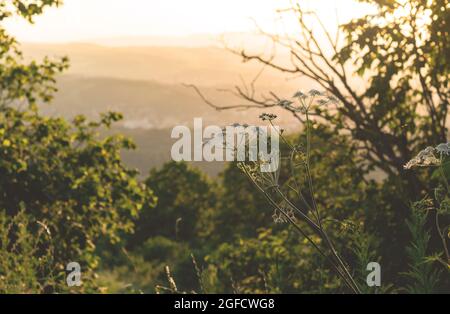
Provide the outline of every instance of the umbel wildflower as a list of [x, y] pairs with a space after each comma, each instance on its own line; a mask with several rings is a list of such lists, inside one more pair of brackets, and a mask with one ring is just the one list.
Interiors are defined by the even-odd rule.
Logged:
[[279, 206], [281, 210], [275, 209], [272, 218], [275, 224], [282, 224], [287, 223], [290, 221], [297, 222], [297, 218], [296, 217], [293, 209], [284, 202], [283, 203], [279, 205]]
[[450, 142], [448, 143], [442, 143], [434, 147], [430, 146], [419, 152], [414, 158], [407, 162], [404, 166], [405, 169], [410, 169], [416, 167], [437, 166], [441, 164], [441, 161], [444, 155], [450, 155]]
[[[308, 113], [312, 106], [318, 108], [330, 104], [337, 104], [338, 100], [334, 96], [328, 95], [325, 93], [313, 89], [306, 93], [306, 94], [301, 91], [296, 92], [293, 96], [293, 98], [297, 99], [299, 103], [299, 106], [295, 107], [292, 106], [293, 102], [289, 102], [289, 106], [295, 110], [296, 112], [300, 112], [304, 114]], [[279, 102], [282, 103], [283, 101]]]
[[237, 166], [242, 171], [248, 175], [252, 181], [259, 184], [265, 191], [274, 188], [279, 187], [279, 176], [280, 172], [279, 166], [276, 171], [270, 172], [264, 172], [260, 171], [262, 165], [270, 163], [270, 161], [266, 160], [264, 156], [260, 155], [258, 161], [254, 162], [239, 162]]
[[[301, 189], [296, 179], [294, 188], [283, 179], [280, 183], [280, 165], [278, 164], [275, 171], [265, 172], [260, 171], [267, 163], [271, 163], [271, 156], [269, 160], [261, 157], [256, 161], [239, 162], [237, 167], [252, 181], [254, 185], [265, 197], [274, 210], [272, 217], [275, 223], [289, 223], [304, 239], [308, 243], [314, 247], [321, 256], [327, 260], [334, 271], [355, 294], [361, 292], [358, 286], [344, 261], [339, 255], [324, 226], [324, 221], [315, 198], [313, 179], [310, 171], [311, 139], [310, 135], [312, 124], [310, 118], [310, 111], [328, 104], [337, 103], [336, 99], [316, 90], [312, 90], [306, 93], [299, 91], [294, 95], [292, 100], [279, 100], [277, 105], [289, 110], [305, 123], [306, 141], [303, 145], [292, 145], [290, 140], [283, 136], [283, 129], [278, 132], [282, 140], [291, 150], [288, 157], [284, 157], [287, 161], [286, 165], [293, 176], [298, 167], [303, 168], [305, 189]], [[268, 121], [271, 125], [276, 116], [272, 114], [263, 113], [260, 117], [263, 121]], [[284, 192], [284, 188], [289, 188], [299, 197], [298, 203], [291, 200], [289, 193]], [[300, 117], [299, 113], [305, 116]], [[320, 242], [324, 244], [319, 246]]]
[[276, 119], [277, 117], [277, 115], [273, 114], [264, 113], [259, 116], [259, 118], [263, 121], [271, 121]]
[[435, 148], [438, 154], [443, 155], [450, 155], [450, 142], [446, 143], [442, 143], [437, 146]]

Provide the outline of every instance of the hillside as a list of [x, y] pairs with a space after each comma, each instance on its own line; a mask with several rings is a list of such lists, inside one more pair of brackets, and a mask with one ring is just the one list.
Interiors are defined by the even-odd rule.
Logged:
[[[58, 92], [52, 104], [42, 106], [41, 110], [47, 115], [71, 118], [81, 113], [92, 119], [97, 119], [100, 113], [111, 110], [124, 113], [124, 120], [116, 128], [136, 140], [139, 149], [124, 155], [125, 161], [145, 174], [150, 167], [158, 166], [170, 159], [170, 129], [176, 125], [191, 125], [195, 117], [202, 117], [205, 124], [214, 124], [223, 126], [237, 122], [259, 124], [259, 114], [263, 111], [253, 110], [239, 110], [218, 112], [205, 104], [192, 89], [185, 87], [183, 83], [196, 84], [207, 97], [219, 105], [241, 104], [242, 100], [223, 90], [230, 90], [237, 84], [241, 84], [242, 80], [249, 82], [261, 71], [261, 66], [253, 63], [242, 63], [240, 58], [226, 50], [212, 46], [194, 47], [161, 46], [133, 47], [115, 47], [90, 44], [24, 44], [26, 58], [40, 59], [46, 56], [54, 57], [67, 55], [70, 59], [70, 69], [63, 75], [58, 78]], [[255, 84], [257, 91], [265, 92], [272, 91], [286, 97], [290, 96], [299, 86], [307, 86], [301, 79], [287, 80], [280, 73], [266, 69]], [[290, 116], [283, 112], [271, 111], [281, 115], [280, 122], [284, 128], [293, 128], [298, 125]], [[201, 163], [198, 165], [208, 173], [214, 175], [220, 171], [222, 165]]]

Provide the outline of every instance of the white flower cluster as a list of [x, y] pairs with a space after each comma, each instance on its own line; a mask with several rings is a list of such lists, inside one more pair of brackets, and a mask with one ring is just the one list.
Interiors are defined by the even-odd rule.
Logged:
[[445, 155], [450, 155], [450, 142], [448, 143], [442, 143], [434, 147], [428, 147], [418, 153], [414, 158], [409, 161], [404, 166], [405, 169], [410, 169], [416, 167], [423, 167], [436, 165], [440, 165], [442, 157]]
[[[326, 93], [313, 89], [308, 92], [304, 93], [301, 91], [296, 92], [293, 96], [297, 101], [286, 100], [286, 99], [279, 100], [277, 105], [285, 109], [287, 109], [293, 112], [299, 112], [304, 114], [311, 110], [311, 106], [317, 107], [325, 106], [332, 103], [337, 104], [339, 100], [332, 96]], [[264, 120], [270, 120], [277, 117], [270, 117], [265, 114], [260, 117]], [[310, 99], [310, 101], [307, 100]]]

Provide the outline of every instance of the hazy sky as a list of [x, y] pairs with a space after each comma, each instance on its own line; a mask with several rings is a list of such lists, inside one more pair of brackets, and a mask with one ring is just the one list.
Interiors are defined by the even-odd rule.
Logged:
[[[65, 0], [64, 6], [56, 9], [49, 9], [41, 16], [37, 18], [35, 25], [30, 25], [18, 18], [13, 19], [6, 22], [7, 29], [22, 41], [45, 42], [61, 42], [129, 36], [182, 36], [194, 34], [213, 34], [231, 32], [247, 32], [255, 29], [253, 19], [265, 29], [272, 30], [276, 27], [274, 11], [279, 8], [283, 8], [291, 1], [285, 0]], [[304, 0], [305, 4], [315, 7], [324, 16], [326, 21], [332, 22], [338, 7], [340, 19], [344, 20], [367, 12], [367, 6], [356, 3], [352, 0]]]

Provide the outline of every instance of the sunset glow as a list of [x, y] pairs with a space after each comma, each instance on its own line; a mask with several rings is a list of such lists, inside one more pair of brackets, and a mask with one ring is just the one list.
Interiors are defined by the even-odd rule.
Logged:
[[[62, 42], [92, 40], [104, 38], [139, 36], [183, 36], [195, 34], [215, 34], [235, 32], [247, 32], [255, 30], [255, 22], [268, 31], [274, 31], [278, 26], [276, 10], [288, 7], [290, 0], [229, 0], [225, 1], [215, 0], [196, 0], [192, 1], [176, 0], [65, 0], [62, 7], [49, 9], [41, 16], [37, 17], [35, 25], [29, 25], [24, 21], [16, 17], [6, 22], [7, 29], [21, 41], [36, 42]], [[369, 11], [369, 7], [351, 0], [317, 0], [304, 2], [305, 7], [316, 9], [331, 26], [335, 27], [336, 7], [341, 22]], [[283, 27], [290, 28], [290, 24]]]

